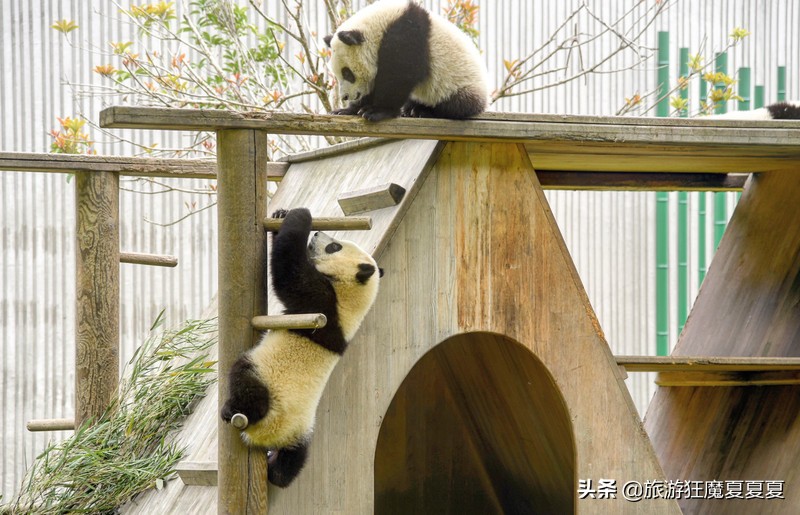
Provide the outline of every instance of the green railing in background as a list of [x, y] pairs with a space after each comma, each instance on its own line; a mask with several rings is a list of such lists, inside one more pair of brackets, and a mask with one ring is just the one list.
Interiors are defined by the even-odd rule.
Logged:
[[[670, 295], [669, 241], [670, 233], [669, 206], [669, 192], [656, 192], [656, 352], [660, 357], [670, 353], [670, 331], [669, 327]], [[690, 303], [689, 286], [689, 259], [690, 241], [689, 218], [690, 194], [686, 192], [677, 192], [677, 239], [676, 310], [678, 335], [682, 331], [688, 316]], [[661, 117], [670, 116], [670, 101], [668, 93], [670, 89], [669, 71], [670, 57], [668, 32], [662, 30], [658, 35], [657, 64], [657, 96], [656, 115]], [[753, 85], [751, 67], [740, 67], [737, 72], [738, 111], [763, 108], [766, 104], [765, 85]], [[707, 272], [707, 237], [713, 236], [707, 234], [707, 192], [697, 192], [697, 198], [697, 275], [698, 285], [702, 283]], [[718, 246], [726, 227], [728, 218], [727, 194], [723, 192], [713, 193], [714, 210], [713, 233], [714, 250]], [[780, 66], [777, 71], [778, 77], [777, 101], [786, 101], [786, 66]], [[680, 48], [678, 77], [689, 76], [689, 48]], [[718, 53], [715, 57], [714, 66], [716, 72], [728, 73], [727, 53]], [[707, 101], [709, 84], [700, 77], [699, 100], [702, 105]], [[713, 109], [716, 114], [727, 113], [727, 104], [722, 102]], [[689, 87], [677, 91], [681, 98], [689, 101]], [[689, 115], [688, 107], [679, 113], [682, 118]], [[714, 89], [724, 88], [724, 84], [713, 84]]]

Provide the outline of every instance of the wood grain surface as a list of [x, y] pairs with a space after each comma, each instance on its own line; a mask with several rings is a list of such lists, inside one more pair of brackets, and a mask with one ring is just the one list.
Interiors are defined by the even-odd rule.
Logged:
[[[742, 356], [774, 358], [788, 357], [793, 364], [800, 355], [800, 186], [796, 172], [788, 171], [755, 176], [745, 191], [723, 237], [673, 355]], [[747, 501], [683, 500], [680, 504], [686, 513], [798, 513], [800, 509], [800, 407], [800, 385], [751, 387], [663, 387], [658, 390], [647, 412], [647, 428], [668, 477], [683, 480], [785, 480], [785, 501]]]

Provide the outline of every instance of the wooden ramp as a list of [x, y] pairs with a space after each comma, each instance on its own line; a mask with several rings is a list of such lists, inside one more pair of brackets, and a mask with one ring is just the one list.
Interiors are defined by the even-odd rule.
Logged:
[[[673, 355], [781, 357], [800, 357], [800, 191], [799, 170], [759, 174], [755, 177], [741, 199], [722, 240]], [[734, 387], [660, 387], [646, 415], [647, 428], [668, 477], [695, 480], [784, 481], [783, 494], [786, 500], [684, 500], [679, 502], [685, 513], [797, 513], [800, 508], [800, 492], [796, 487], [800, 482], [800, 384], [786, 386]]]

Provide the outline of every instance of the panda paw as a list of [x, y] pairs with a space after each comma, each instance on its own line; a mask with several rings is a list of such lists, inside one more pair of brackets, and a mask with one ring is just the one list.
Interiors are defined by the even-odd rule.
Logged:
[[358, 112], [358, 114], [370, 122], [376, 122], [396, 117], [401, 113], [397, 110], [372, 106], [362, 107]]
[[434, 113], [432, 108], [428, 106], [411, 101], [405, 104], [401, 110], [401, 117], [424, 118], [431, 118], [435, 117]]
[[337, 109], [333, 110], [330, 114], [335, 115], [356, 115], [359, 109], [358, 106], [349, 106], [345, 108]]

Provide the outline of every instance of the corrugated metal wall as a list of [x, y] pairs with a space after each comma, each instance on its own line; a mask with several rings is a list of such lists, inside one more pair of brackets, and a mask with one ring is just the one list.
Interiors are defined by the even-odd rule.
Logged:
[[[23, 427], [30, 418], [68, 417], [72, 415], [74, 370], [74, 186], [62, 175], [0, 172], [0, 359], [3, 363], [0, 378], [0, 411], [2, 492], [6, 497], [15, 491], [24, 469], [49, 438], [62, 438], [67, 433], [29, 434]], [[58, 127], [56, 117], [73, 116], [81, 112], [96, 120], [101, 105], [115, 103], [114, 99], [79, 97], [63, 81], [76, 84], [99, 83], [93, 55], [76, 48], [134, 39], [112, 3], [101, 0], [83, 1], [1, 0], [0, 5], [0, 149], [8, 151], [49, 151], [48, 130]], [[548, 197], [613, 351], [618, 354], [653, 354], [655, 350], [654, 197], [652, 193], [547, 192]], [[121, 307], [122, 360], [126, 362], [161, 309], [166, 308], [172, 324], [199, 314], [216, 291], [216, 220], [213, 208], [166, 229], [144, 221], [170, 222], [188, 213], [184, 203], [196, 201], [202, 206], [214, 199], [181, 193], [150, 195], [122, 192], [122, 250], [175, 254], [181, 259], [178, 269], [159, 269], [122, 265]], [[750, 65], [755, 83], [766, 85], [767, 101], [776, 99], [776, 66], [785, 64], [789, 70], [788, 97], [800, 97], [800, 33], [800, 9], [794, 0], [751, 0], [694, 2], [678, 1], [648, 30], [646, 45], [655, 47], [657, 30], [671, 31], [673, 69], [677, 69], [678, 46], [687, 46], [695, 52], [706, 35], [709, 49], [721, 47], [731, 29], [741, 25], [754, 34], [729, 55], [730, 71]], [[503, 72], [502, 60], [520, 57], [541, 44], [580, 0], [480, 1], [480, 44], [495, 78]], [[549, 113], [614, 114], [627, 96], [655, 88], [655, 63], [618, 74], [594, 75], [561, 87], [501, 101], [494, 109]], [[161, 147], [177, 147], [186, 135], [131, 131], [127, 136], [146, 144], [161, 140]], [[651, 379], [638, 374], [627, 381], [641, 411], [654, 391]], [[632, 2], [589, 1], [594, 12], [608, 21], [631, 7]], [[102, 133], [92, 132], [100, 154], [131, 154], [131, 146], [107, 143]], [[48, 26], [60, 19], [74, 19], [81, 28], [69, 36], [73, 46]], [[609, 51], [616, 42], [606, 37], [585, 52], [585, 60]], [[307, 21], [322, 34], [328, 30], [326, 17], [312, 13]], [[690, 248], [691, 297], [697, 292], [695, 248]], [[691, 235], [697, 233], [696, 198], [690, 194]], [[583, 32], [595, 31], [598, 25], [582, 15], [576, 28]], [[183, 181], [180, 188], [202, 188], [204, 181]], [[623, 53], [611, 66], [631, 64], [631, 56]], [[675, 309], [671, 309], [672, 344], [677, 337]], [[424, 2], [437, 10], [447, 2]], [[676, 263], [673, 229], [671, 262]], [[714, 234], [710, 215], [706, 234]]]

